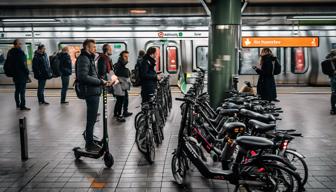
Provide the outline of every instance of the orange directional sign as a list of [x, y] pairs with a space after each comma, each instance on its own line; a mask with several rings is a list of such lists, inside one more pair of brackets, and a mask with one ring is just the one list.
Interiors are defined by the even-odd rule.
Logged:
[[318, 47], [319, 45], [319, 38], [317, 37], [242, 37], [242, 47], [246, 48], [257, 47]]

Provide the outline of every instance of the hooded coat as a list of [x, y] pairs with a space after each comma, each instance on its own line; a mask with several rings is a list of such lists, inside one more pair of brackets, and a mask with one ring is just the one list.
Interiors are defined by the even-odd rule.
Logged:
[[9, 59], [10, 58], [15, 66], [15, 73], [13, 79], [14, 82], [19, 83], [26, 83], [29, 78], [29, 70], [27, 66], [27, 60], [26, 56], [24, 52], [21, 48], [13, 48], [9, 50], [7, 54], [7, 59]]
[[46, 53], [40, 53], [37, 51], [35, 51], [33, 60], [32, 62], [32, 66], [34, 74], [34, 78], [38, 80], [43, 80], [50, 79], [52, 76], [52, 72], [50, 66], [48, 57]]
[[259, 75], [257, 86], [257, 91], [258, 95], [260, 95], [263, 100], [273, 101], [277, 98], [276, 87], [275, 81], [273, 73], [273, 67], [274, 67], [272, 62], [276, 61], [277, 58], [272, 55], [268, 54], [263, 56], [262, 57], [261, 69], [257, 68], [256, 67], [256, 71]]
[[155, 59], [154, 59], [147, 54], [143, 57], [143, 58], [142, 62], [140, 66], [140, 70], [141, 88], [143, 90], [141, 90], [143, 94], [154, 94], [157, 86], [157, 75], [155, 69], [155, 64], [156, 66]]

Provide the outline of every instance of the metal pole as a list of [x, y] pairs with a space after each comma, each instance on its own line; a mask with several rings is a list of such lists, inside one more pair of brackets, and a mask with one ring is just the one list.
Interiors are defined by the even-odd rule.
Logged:
[[27, 132], [26, 121], [26, 117], [22, 118], [24, 119], [19, 119], [20, 136], [21, 148], [21, 157], [22, 161], [24, 161], [28, 159], [28, 145]]
[[239, 47], [238, 42], [241, 11], [241, 0], [212, 0], [211, 7], [211, 25], [209, 33], [209, 55], [208, 78], [208, 91], [210, 95], [211, 107], [217, 107], [225, 98], [229, 96], [228, 91], [232, 90], [233, 78], [235, 74], [237, 62], [237, 52]]

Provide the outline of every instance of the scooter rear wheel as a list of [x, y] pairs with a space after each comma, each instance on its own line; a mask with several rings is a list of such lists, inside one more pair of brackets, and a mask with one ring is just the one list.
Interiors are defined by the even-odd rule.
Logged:
[[104, 156], [104, 162], [106, 167], [111, 168], [112, 167], [114, 163], [114, 159], [111, 153], [106, 153]]
[[76, 147], [72, 150], [74, 151], [74, 155], [76, 160], [80, 159], [81, 156], [78, 154], [77, 150], [81, 148], [80, 147]]

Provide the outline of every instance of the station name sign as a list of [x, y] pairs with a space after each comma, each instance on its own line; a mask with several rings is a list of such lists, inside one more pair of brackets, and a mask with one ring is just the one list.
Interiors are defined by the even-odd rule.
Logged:
[[315, 36], [308, 36], [306, 37], [242, 37], [242, 47], [245, 48], [249, 48], [268, 47], [319, 47], [319, 38]]

